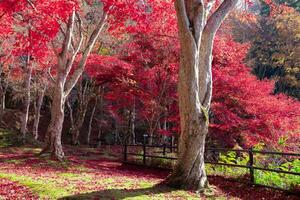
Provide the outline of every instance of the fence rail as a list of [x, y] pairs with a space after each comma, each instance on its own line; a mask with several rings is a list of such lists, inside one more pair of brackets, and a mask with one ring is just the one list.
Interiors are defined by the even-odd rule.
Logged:
[[[217, 162], [205, 161], [205, 163], [214, 165], [218, 165], [231, 167], [235, 167], [249, 169], [250, 179], [250, 183], [255, 185], [259, 185], [273, 188], [277, 189], [281, 189], [267, 185], [257, 184], [255, 180], [255, 176], [254, 171], [256, 170], [273, 172], [278, 173], [289, 174], [293, 175], [300, 176], [299, 172], [288, 171], [284, 170], [266, 168], [255, 166], [254, 157], [255, 154], [274, 155], [288, 156], [293, 157], [300, 158], [300, 154], [298, 153], [275, 152], [271, 151], [261, 151], [250, 149], [245, 149], [247, 150], [241, 149], [236, 149], [216, 148], [207, 148], [206, 151], [215, 152], [240, 152], [247, 153], [249, 158], [249, 162], [245, 165], [233, 164], [229, 163]], [[157, 158], [171, 160], [175, 160], [178, 158], [174, 157], [169, 157], [165, 156], [166, 154], [166, 150], [169, 149], [177, 149], [177, 147], [175, 146], [159, 145], [124, 145], [123, 157], [124, 161], [124, 162], [128, 162], [128, 155], [139, 156], [141, 156], [143, 165], [146, 165], [146, 162], [147, 158]], [[151, 155], [147, 154], [147, 148], [161, 148], [163, 156]], [[128, 147], [142, 147], [142, 153], [129, 153], [128, 151]], [[172, 152], [174, 151], [169, 151]]]

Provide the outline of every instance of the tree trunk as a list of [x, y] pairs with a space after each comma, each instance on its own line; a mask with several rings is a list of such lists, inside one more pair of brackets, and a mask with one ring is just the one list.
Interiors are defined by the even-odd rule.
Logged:
[[130, 117], [130, 134], [132, 139], [131, 143], [134, 145], [136, 142], [135, 127], [136, 110], [135, 106], [135, 102], [134, 100], [133, 106]]
[[105, 88], [101, 86], [99, 88], [100, 91], [98, 92], [100, 93], [99, 102], [100, 118], [98, 122], [98, 127], [99, 131], [98, 129], [97, 142], [97, 147], [100, 147], [101, 145], [101, 140], [103, 125], [102, 127], [104, 115], [104, 92]]
[[3, 64], [0, 64], [0, 109], [1, 109], [0, 111], [4, 111], [5, 107], [5, 93], [7, 93], [3, 90], [5, 90], [4, 79], [3, 70], [2, 72], [3, 68]]
[[43, 88], [39, 88], [40, 90], [41, 91], [37, 91], [37, 96], [35, 104], [35, 115], [33, 127], [33, 135], [36, 141], [38, 138], [38, 130], [40, 118], [40, 114], [41, 108], [43, 101], [46, 88], [46, 86], [43, 86]]
[[175, 0], [175, 6], [177, 15], [179, 32], [179, 37], [181, 49], [180, 56], [180, 64], [178, 88], [180, 121], [181, 131], [179, 141], [178, 161], [172, 174], [167, 178], [166, 183], [175, 187], [183, 187], [193, 190], [202, 191], [208, 184], [204, 164], [204, 155], [205, 139], [208, 132], [209, 119], [208, 112], [210, 108], [210, 104], [212, 91], [212, 79], [211, 68], [213, 41], [217, 30], [228, 13], [236, 4], [239, 0], [224, 0], [214, 13], [209, 14], [210, 10], [209, 6], [204, 4], [204, 0]]
[[80, 144], [79, 139], [80, 131], [84, 122], [86, 113], [88, 106], [89, 101], [91, 96], [90, 92], [89, 94], [88, 83], [86, 82], [84, 86], [85, 87], [82, 87], [82, 83], [83, 81], [82, 80], [78, 82], [77, 86], [78, 90], [77, 89], [78, 103], [79, 104], [76, 110], [76, 113], [74, 122], [75, 122], [71, 130], [72, 138], [72, 145], [78, 145]]
[[90, 143], [90, 138], [92, 130], [92, 125], [96, 109], [98, 101], [98, 97], [96, 97], [95, 100], [91, 115], [89, 120], [89, 124], [87, 136], [87, 141], [86, 141], [89, 146]]
[[57, 83], [53, 89], [54, 89], [53, 98], [51, 109], [51, 120], [47, 130], [46, 137], [46, 146], [41, 153], [41, 154], [46, 153], [51, 153], [52, 157], [61, 160], [64, 158], [64, 153], [62, 148], [61, 137], [63, 125], [64, 117], [64, 113], [65, 97], [63, 87], [63, 82], [58, 80]]
[[20, 132], [22, 136], [22, 139], [25, 140], [27, 130], [27, 126], [29, 114], [30, 100], [30, 94], [31, 80], [31, 76], [32, 72], [31, 67], [27, 66], [29, 65], [29, 57], [28, 60], [26, 64], [26, 75], [24, 78], [23, 87], [25, 90], [25, 95], [23, 104], [22, 109], [21, 123], [21, 127]]
[[86, 108], [82, 108], [83, 110], [80, 109], [80, 110], [77, 116], [76, 117], [74, 128], [71, 129], [72, 139], [72, 145], [78, 145], [80, 144], [79, 139], [80, 131], [82, 127], [85, 117], [86, 112]]
[[[88, 58], [96, 41], [100, 34], [103, 28], [107, 18], [107, 14], [103, 11], [102, 16], [99, 22], [95, 28], [92, 32], [87, 38], [87, 42], [83, 48], [84, 39], [83, 26], [81, 18], [79, 14], [74, 10], [70, 16], [67, 23], [66, 30], [62, 47], [60, 52], [55, 52], [57, 56], [58, 66], [56, 77], [52, 80], [54, 81], [52, 104], [51, 111], [51, 119], [46, 135], [46, 147], [42, 150], [41, 154], [50, 151], [53, 156], [61, 161], [64, 157], [64, 153], [62, 148], [61, 137], [63, 125], [64, 117], [64, 109], [66, 97], [67, 97], [78, 81], [84, 70]], [[83, 47], [82, 55], [80, 59], [76, 68], [70, 76], [70, 72], [73, 67], [74, 62], [78, 54]], [[76, 34], [77, 32], [79, 36], [77, 46], [73, 46], [72, 42], [75, 37], [75, 15], [78, 21]]]
[[1, 97], [1, 110], [5, 110], [6, 106], [6, 91], [3, 91], [2, 89], [1, 95], [0, 99]]

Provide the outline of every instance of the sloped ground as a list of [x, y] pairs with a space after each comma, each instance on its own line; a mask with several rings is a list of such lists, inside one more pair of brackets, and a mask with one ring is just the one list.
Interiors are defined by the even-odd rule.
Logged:
[[[118, 161], [117, 157], [112, 156], [113, 151], [109, 151], [105, 149], [98, 150], [90, 149], [68, 147], [65, 149], [68, 160], [62, 163], [44, 158], [34, 156], [41, 149], [35, 146], [23, 146], [21, 147], [5, 146], [5, 141], [0, 148], [0, 199], [14, 200], [15, 199], [111, 199], [192, 199], [228, 199], [259, 200], [266, 199], [278, 200], [282, 199], [293, 200], [297, 200], [296, 196], [289, 196], [284, 193], [263, 188], [254, 187], [234, 182], [218, 177], [210, 177], [211, 189], [200, 195], [182, 190], [175, 190], [160, 184], [169, 173], [167, 170], [158, 170], [130, 165], [124, 165]], [[1, 134], [8, 134], [2, 130]]]

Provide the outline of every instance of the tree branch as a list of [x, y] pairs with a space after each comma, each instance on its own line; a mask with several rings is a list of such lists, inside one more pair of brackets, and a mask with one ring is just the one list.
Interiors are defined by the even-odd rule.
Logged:
[[36, 13], [37, 11], [37, 10], [35, 6], [31, 0], [27, 0], [27, 1], [32, 8], [33, 8]]
[[68, 95], [78, 80], [84, 70], [86, 62], [91, 51], [94, 45], [104, 26], [107, 18], [107, 14], [105, 13], [104, 12], [97, 26], [92, 33], [85, 48], [82, 56], [79, 63], [77, 68], [74, 72], [71, 77], [67, 82], [65, 86], [65, 95]]
[[47, 71], [48, 76], [49, 76], [53, 83], [55, 83], [55, 80], [51, 73], [51, 69], [50, 67]]
[[186, 10], [186, 6], [185, 5], [184, 0], [175, 0], [175, 7], [177, 15], [178, 21], [179, 31], [181, 27], [183, 30], [180, 32], [185, 33], [189, 33], [191, 34], [189, 26], [191, 26], [190, 25], [187, 14]]
[[76, 15], [78, 19], [79, 27], [79, 36], [80, 34], [79, 39], [80, 37], [79, 42], [77, 46], [72, 54], [71, 58], [68, 60], [66, 68], [66, 75], [68, 75], [71, 69], [76, 57], [80, 50], [83, 43], [83, 39], [84, 39], [82, 31], [83, 29], [82, 21], [78, 13], [76, 11]]
[[64, 58], [66, 57], [69, 50], [71, 46], [72, 37], [73, 33], [75, 17], [75, 12], [74, 10], [69, 18], [67, 26], [67, 30], [65, 36], [63, 44], [62, 52], [61, 53], [61, 57]]
[[201, 39], [201, 43], [199, 59], [199, 87], [200, 91], [199, 94], [199, 98], [203, 107], [207, 109], [211, 106], [210, 105], [212, 94], [212, 57], [213, 43], [216, 32], [227, 15], [235, 6], [239, 0], [224, 0], [222, 4], [218, 8], [209, 18], [203, 32], [202, 38]]
[[218, 29], [229, 12], [234, 8], [238, 1], [239, 0], [224, 0], [223, 2], [218, 8], [209, 18], [205, 27], [204, 33], [205, 32], [210, 32], [212, 36], [213, 35], [214, 35]]

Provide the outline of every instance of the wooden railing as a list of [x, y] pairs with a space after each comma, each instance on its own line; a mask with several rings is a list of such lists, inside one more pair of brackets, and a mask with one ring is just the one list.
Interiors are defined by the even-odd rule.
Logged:
[[[257, 170], [273, 172], [278, 173], [289, 174], [293, 175], [300, 176], [299, 172], [288, 171], [284, 170], [266, 168], [257, 166], [255, 166], [254, 159], [254, 155], [256, 154], [275, 155], [288, 156], [292, 157], [296, 159], [300, 159], [300, 154], [298, 153], [275, 152], [271, 151], [260, 151], [251, 149], [243, 150], [236, 149], [214, 148], [208, 148], [205, 152], [217, 152], [219, 153], [224, 152], [228, 152], [247, 153], [249, 158], [249, 162], [245, 165], [235, 164], [220, 162], [214, 162], [206, 160], [205, 159], [205, 163], [214, 165], [218, 165], [232, 167], [244, 168], [249, 169], [250, 178], [251, 184], [264, 186], [279, 189], [279, 188], [266, 185], [256, 184], [254, 171]], [[168, 148], [173, 150], [169, 152], [174, 152], [173, 149], [177, 150], [177, 146], [157, 145], [124, 145], [123, 154], [123, 160], [128, 163], [128, 155], [137, 156], [142, 156], [142, 165], [146, 165], [147, 158], [157, 158], [171, 160], [177, 160], [177, 157], [171, 157], [165, 156]], [[152, 155], [148, 154], [147, 148], [156, 148], [161, 149], [162, 156], [156, 155]], [[142, 153], [130, 153], [128, 150], [129, 147], [142, 147]]]

